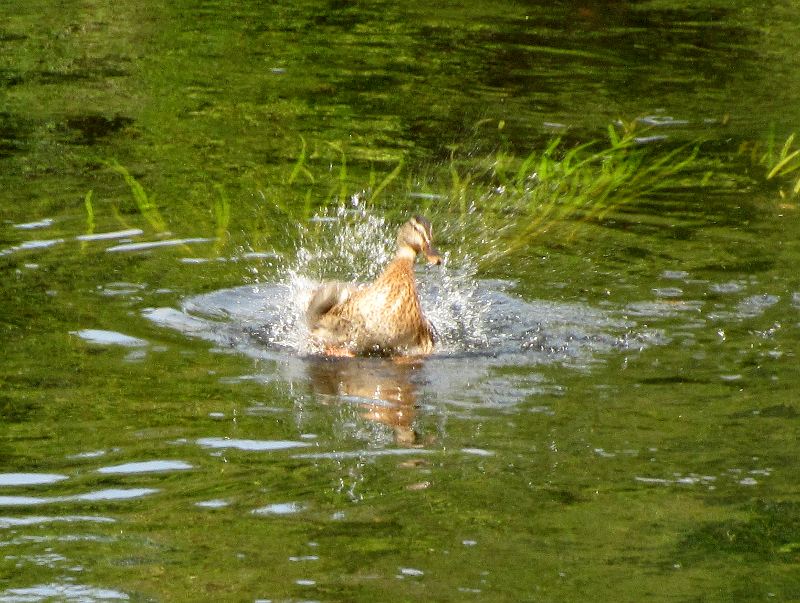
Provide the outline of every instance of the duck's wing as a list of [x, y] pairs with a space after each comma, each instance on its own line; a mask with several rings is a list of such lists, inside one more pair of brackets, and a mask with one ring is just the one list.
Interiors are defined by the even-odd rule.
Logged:
[[316, 327], [320, 319], [335, 307], [340, 305], [347, 301], [350, 297], [359, 287], [351, 283], [332, 281], [323, 284], [314, 291], [309, 302], [306, 312], [306, 319], [310, 328]]
[[434, 345], [438, 342], [439, 338], [438, 332], [432, 323], [423, 317], [414, 339], [414, 345], [413, 352], [416, 354], [429, 354], [433, 351]]

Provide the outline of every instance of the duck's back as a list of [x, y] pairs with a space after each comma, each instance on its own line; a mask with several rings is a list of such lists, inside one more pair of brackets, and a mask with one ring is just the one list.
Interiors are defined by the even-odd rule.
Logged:
[[432, 328], [422, 314], [414, 278], [413, 265], [411, 261], [399, 258], [392, 261], [373, 284], [351, 292], [344, 302], [334, 306], [318, 321], [321, 328], [318, 333], [324, 331], [322, 339], [330, 339], [333, 334], [337, 340], [334, 344], [348, 347], [353, 352], [359, 354], [374, 352], [390, 353], [411, 350], [427, 353], [431, 351], [433, 344]]

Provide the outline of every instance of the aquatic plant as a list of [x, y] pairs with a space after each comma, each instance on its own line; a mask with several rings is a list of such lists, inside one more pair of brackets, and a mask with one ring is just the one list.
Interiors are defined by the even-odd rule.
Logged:
[[561, 136], [554, 137], [544, 146], [521, 158], [507, 151], [497, 151], [480, 161], [451, 159], [449, 170], [449, 189], [443, 189], [449, 212], [457, 215], [464, 227], [478, 215], [502, 245], [484, 250], [484, 263], [528, 244], [555, 226], [569, 224], [574, 237], [581, 222], [601, 220], [615, 210], [666, 188], [701, 184], [700, 144], [696, 142], [669, 146], [663, 137], [651, 137], [634, 122], [609, 125], [606, 139], [570, 144]]
[[[628, 206], [652, 200], [661, 194], [708, 187], [723, 190], [759, 182], [790, 183], [784, 194], [800, 193], [800, 152], [792, 135], [781, 145], [770, 143], [748, 149], [763, 171], [746, 177], [740, 167], [699, 141], [677, 141], [663, 135], [653, 135], [653, 127], [635, 120], [608, 125], [603, 136], [588, 141], [568, 132], [547, 139], [523, 156], [506, 145], [482, 154], [454, 146], [448, 160], [414, 172], [408, 170], [402, 155], [370, 154], [363, 149], [349, 149], [346, 143], [310, 143], [301, 136], [294, 159], [253, 169], [242, 182], [242, 190], [261, 198], [255, 203], [233, 203], [220, 185], [211, 204], [213, 221], [193, 213], [194, 236], [213, 231], [217, 238], [212, 252], [218, 256], [231, 243], [269, 252], [299, 238], [299, 231], [285, 228], [288, 223], [306, 231], [306, 241], [319, 231], [319, 220], [333, 219], [327, 210], [364, 209], [398, 223], [411, 211], [429, 215], [449, 249], [466, 248], [484, 266], [531, 245], [555, 228], [561, 242], [583, 235], [585, 224], [602, 222]], [[124, 166], [113, 160], [105, 164], [127, 182], [142, 217], [159, 233], [167, 228], [154, 200]]]
[[219, 194], [219, 198], [215, 199], [214, 212], [216, 222], [214, 252], [218, 255], [230, 236], [229, 230], [230, 218], [230, 202], [223, 186], [219, 184], [215, 186]]
[[87, 216], [87, 228], [86, 235], [90, 235], [94, 233], [95, 228], [95, 224], [94, 211], [92, 203], [93, 190], [89, 190], [84, 198], [84, 205], [86, 210]]
[[755, 172], [752, 176], [756, 184], [761, 184], [777, 185], [780, 198], [792, 197], [800, 193], [800, 147], [795, 143], [796, 133], [791, 133], [782, 144], [776, 137], [775, 127], [771, 126], [765, 140], [747, 141], [740, 144], [737, 155], [744, 157], [750, 164], [751, 171]]
[[122, 176], [129, 187], [142, 217], [157, 231], [162, 232], [166, 230], [166, 224], [158, 209], [154, 201], [148, 196], [143, 187], [130, 173], [127, 169], [115, 160], [104, 162], [112, 171]]
[[[95, 228], [95, 221], [94, 210], [92, 202], [93, 190], [89, 190], [84, 197], [84, 205], [86, 212], [86, 236], [94, 234]], [[87, 248], [87, 242], [83, 239], [81, 242], [81, 249], [84, 250]]]
[[[766, 180], [788, 181], [790, 195], [800, 194], [800, 175], [791, 175], [800, 170], [800, 148], [795, 148], [795, 133], [791, 133], [776, 154], [773, 135], [771, 135], [767, 148], [761, 158], [761, 164], [767, 167], [768, 171]], [[781, 196], [786, 196], [785, 190], [780, 189]]]

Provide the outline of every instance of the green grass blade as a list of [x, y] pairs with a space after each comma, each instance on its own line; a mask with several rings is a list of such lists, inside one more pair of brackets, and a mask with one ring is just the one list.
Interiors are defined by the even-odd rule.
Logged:
[[115, 160], [104, 162], [111, 170], [121, 175], [129, 187], [142, 217], [158, 232], [162, 232], [166, 230], [166, 225], [159, 211], [157, 206], [147, 195], [144, 189], [138, 181], [131, 175], [127, 169]]
[[401, 157], [401, 160], [391, 173], [385, 177], [375, 189], [370, 197], [370, 202], [375, 204], [380, 195], [387, 186], [401, 173], [403, 166], [403, 161]]
[[92, 202], [93, 190], [89, 190], [85, 196], [84, 201], [84, 206], [86, 210], [87, 216], [87, 229], [86, 234], [89, 235], [93, 234], [95, 230], [95, 220], [93, 207]]
[[792, 171], [797, 168], [795, 167], [788, 170], [783, 169], [793, 160], [800, 155], [800, 149], [799, 149], [783, 157], [772, 169], [767, 176], [767, 181], [782, 173], [788, 173], [788, 171]]
[[216, 225], [214, 250], [216, 255], [220, 253], [225, 244], [230, 238], [229, 228], [230, 220], [230, 202], [222, 185], [215, 186], [220, 196], [214, 200], [214, 212]]

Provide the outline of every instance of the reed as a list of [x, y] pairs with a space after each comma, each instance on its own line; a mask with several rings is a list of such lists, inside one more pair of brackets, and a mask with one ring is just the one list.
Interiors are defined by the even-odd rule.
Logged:
[[[768, 169], [766, 180], [779, 179], [783, 181], [788, 181], [790, 195], [795, 195], [800, 193], [800, 175], [795, 174], [800, 168], [800, 148], [795, 148], [795, 133], [792, 133], [787, 139], [776, 156], [771, 153], [765, 154], [762, 162]], [[787, 196], [783, 188], [780, 192], [782, 196]]]
[[[94, 208], [92, 202], [93, 190], [89, 190], [84, 197], [84, 206], [86, 213], [86, 235], [90, 235], [94, 234], [96, 225], [95, 224]], [[83, 240], [81, 242], [81, 251], [85, 252], [87, 245], [87, 241]]]
[[[193, 237], [213, 231], [217, 239], [212, 252], [218, 256], [235, 237], [246, 246], [273, 251], [282, 248], [299, 234], [286, 225], [308, 229], [307, 236], [315, 235], [312, 218], [334, 208], [341, 210], [362, 209], [398, 222], [414, 211], [429, 215], [437, 224], [440, 234], [456, 243], [463, 242], [484, 265], [529, 246], [552, 229], [559, 228], [559, 240], [566, 241], [580, 234], [583, 224], [602, 221], [627, 206], [651, 201], [664, 191], [693, 191], [706, 187], [742, 186], [741, 165], [706, 148], [701, 142], [675, 143], [635, 120], [609, 125], [601, 138], [585, 141], [556, 136], [522, 157], [504, 147], [479, 156], [453, 147], [448, 161], [417, 172], [409, 171], [401, 155], [397, 160], [382, 154], [372, 162], [362, 149], [353, 154], [345, 144], [321, 143], [311, 146], [301, 136], [296, 157], [283, 165], [265, 166], [262, 174], [242, 183], [245, 194], [236, 197], [236, 212], [223, 185], [216, 184], [210, 224], [200, 211], [184, 219], [193, 225]], [[792, 134], [782, 143], [749, 147], [748, 151], [761, 168], [759, 174], [747, 176], [751, 182], [780, 182], [782, 195], [800, 193], [800, 151]], [[127, 182], [142, 217], [159, 233], [167, 227], [154, 201], [125, 167], [112, 160], [105, 164]], [[89, 219], [93, 221], [90, 192], [86, 200]]]
[[148, 196], [143, 187], [130, 173], [127, 169], [115, 160], [104, 162], [110, 170], [121, 175], [130, 189], [139, 211], [143, 218], [150, 224], [152, 228], [158, 232], [162, 232], [166, 230], [166, 224], [155, 202]]
[[763, 182], [778, 186], [778, 193], [783, 198], [791, 197], [800, 194], [800, 146], [795, 142], [797, 134], [791, 133], [782, 144], [777, 141], [774, 126], [773, 126], [767, 136], [765, 141], [748, 141], [741, 144], [738, 153], [748, 157], [752, 165], [763, 171]]
[[554, 137], [540, 150], [536, 150], [521, 158], [505, 151], [498, 151], [478, 162], [452, 159], [449, 171], [449, 190], [444, 189], [450, 212], [456, 214], [464, 226], [477, 215], [497, 236], [482, 254], [486, 262], [528, 245], [557, 225], [572, 225], [570, 237], [575, 235], [581, 222], [601, 220], [621, 207], [649, 197], [662, 189], [701, 184], [698, 173], [704, 163], [700, 157], [701, 144], [697, 142], [669, 147], [658, 137], [645, 136], [649, 132], [633, 123], [610, 125], [605, 139], [569, 145], [562, 137]]
[[215, 200], [214, 207], [214, 212], [216, 225], [215, 230], [215, 238], [214, 249], [215, 255], [219, 255], [228, 241], [230, 237], [229, 227], [231, 214], [230, 209], [230, 202], [224, 188], [221, 184], [217, 184], [215, 187], [219, 195]]

